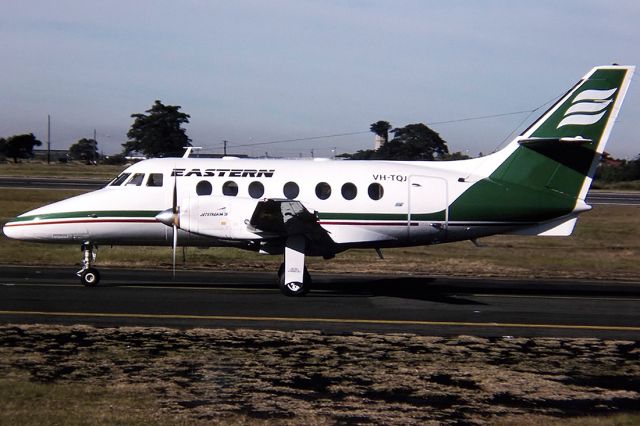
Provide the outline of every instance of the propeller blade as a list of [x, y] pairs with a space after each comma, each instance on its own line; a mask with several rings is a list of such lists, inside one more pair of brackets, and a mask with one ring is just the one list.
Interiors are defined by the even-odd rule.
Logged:
[[172, 254], [172, 266], [173, 280], [175, 280], [176, 272], [176, 256], [178, 237], [178, 229], [179, 217], [178, 219], [179, 210], [177, 196], [177, 176], [174, 175], [173, 199], [172, 202], [172, 227], [173, 231]]
[[174, 215], [177, 214], [178, 210], [177, 201], [177, 176], [174, 176], [173, 198], [172, 207], [172, 211]]
[[178, 229], [176, 225], [174, 224], [172, 228], [173, 228], [173, 234], [172, 255], [172, 264], [173, 278], [175, 281], [176, 271], [176, 254], [178, 238]]

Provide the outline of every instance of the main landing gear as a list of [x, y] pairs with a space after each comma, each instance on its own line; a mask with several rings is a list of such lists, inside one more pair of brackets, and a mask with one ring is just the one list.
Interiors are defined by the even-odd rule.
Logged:
[[311, 285], [311, 278], [305, 265], [305, 252], [306, 240], [304, 236], [300, 235], [295, 235], [288, 238], [286, 242], [284, 261], [281, 265], [278, 271], [278, 283], [281, 291], [284, 295], [293, 297], [298, 296], [303, 296], [309, 292]]
[[98, 285], [100, 281], [100, 274], [98, 270], [92, 266], [95, 261], [97, 246], [96, 246], [89, 242], [82, 243], [81, 249], [83, 252], [82, 269], [77, 272], [78, 275], [82, 284], [88, 287], [94, 287]]
[[305, 265], [303, 275], [302, 282], [298, 282], [294, 281], [288, 282], [285, 281], [285, 263], [282, 263], [279, 268], [278, 273], [278, 281], [279, 287], [282, 293], [287, 296], [293, 297], [306, 295], [310, 290], [312, 283], [311, 277]]

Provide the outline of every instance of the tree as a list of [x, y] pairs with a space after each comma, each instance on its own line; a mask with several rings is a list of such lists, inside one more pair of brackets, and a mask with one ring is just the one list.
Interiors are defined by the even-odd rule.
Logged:
[[5, 138], [0, 138], [0, 157], [4, 160], [6, 156], [7, 147], [7, 143]]
[[618, 159], [611, 158], [607, 153], [604, 153], [602, 160], [596, 171], [596, 179], [602, 182], [608, 183], [613, 182], [619, 182], [640, 180], [640, 154], [634, 160]]
[[18, 159], [33, 158], [33, 150], [34, 146], [41, 146], [42, 142], [36, 139], [32, 132], [29, 134], [15, 135], [8, 138], [0, 145], [0, 148], [3, 149], [3, 154], [13, 159], [14, 163], [18, 163]]
[[88, 164], [95, 164], [99, 157], [98, 153], [97, 144], [97, 140], [84, 138], [79, 140], [69, 148], [69, 154], [72, 159], [85, 161]]
[[448, 148], [445, 141], [434, 131], [422, 123], [410, 124], [404, 127], [391, 130], [394, 135], [392, 140], [384, 144], [378, 150], [367, 150], [359, 151], [354, 154], [346, 157], [351, 159], [362, 160], [425, 160], [446, 159], [448, 152]]
[[394, 144], [402, 144], [402, 149], [398, 149], [394, 146], [395, 159], [400, 160], [433, 160], [437, 158], [441, 158], [448, 153], [448, 148], [445, 141], [434, 131], [422, 123], [416, 123], [392, 130], [394, 137], [391, 142]]
[[153, 105], [145, 114], [137, 113], [130, 116], [135, 119], [127, 135], [130, 140], [123, 144], [124, 152], [126, 154], [136, 151], [141, 153], [148, 157], [180, 156], [183, 152], [183, 148], [192, 145], [182, 125], [189, 122], [189, 115], [179, 111], [180, 106], [165, 105], [157, 99]]
[[387, 143], [389, 139], [389, 132], [392, 127], [390, 123], [386, 121], [380, 120], [370, 125], [370, 131], [378, 136], [383, 139], [384, 143]]

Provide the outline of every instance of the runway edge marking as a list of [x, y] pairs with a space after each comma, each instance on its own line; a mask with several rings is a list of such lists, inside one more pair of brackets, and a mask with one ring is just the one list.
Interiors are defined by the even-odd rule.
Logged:
[[482, 322], [427, 321], [389, 320], [346, 319], [330, 318], [307, 318], [285, 317], [262, 317], [240, 316], [196, 315], [189, 315], [137, 314], [95, 313], [53, 312], [31, 311], [8, 311], [0, 310], [0, 315], [22, 315], [78, 317], [120, 318], [155, 319], [174, 319], [251, 321], [262, 322], [266, 321], [312, 323], [339, 323], [397, 325], [449, 326], [488, 327], [499, 328], [559, 329], [590, 330], [615, 331], [625, 331], [640, 332], [640, 327], [630, 326], [571, 325], [563, 324], [537, 324]]

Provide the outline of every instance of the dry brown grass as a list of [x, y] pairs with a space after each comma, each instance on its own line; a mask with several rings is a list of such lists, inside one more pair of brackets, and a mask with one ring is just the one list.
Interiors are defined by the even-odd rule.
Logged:
[[640, 416], [619, 414], [639, 407], [639, 342], [592, 339], [512, 338], [482, 338], [469, 336], [435, 337], [406, 334], [376, 334], [326, 335], [316, 331], [223, 330], [207, 329], [182, 330], [132, 327], [108, 328], [24, 325], [0, 326], [0, 381], [0, 413], [11, 414], [8, 424], [144, 424], [188, 424], [200, 422], [231, 424], [321, 424], [564, 424], [572, 417], [580, 417], [568, 424], [637, 424]]

